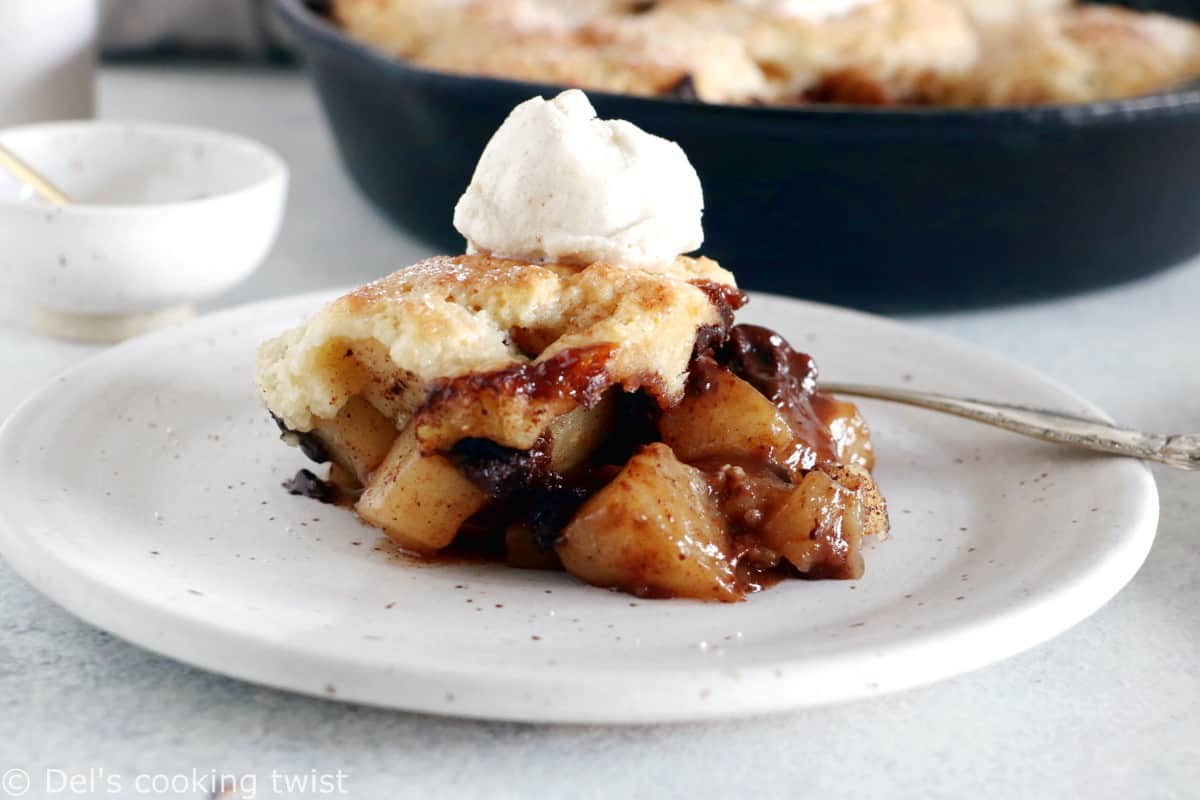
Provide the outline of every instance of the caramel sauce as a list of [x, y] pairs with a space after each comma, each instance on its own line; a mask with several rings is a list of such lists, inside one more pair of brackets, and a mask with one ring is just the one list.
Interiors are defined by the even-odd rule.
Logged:
[[718, 311], [726, 329], [732, 327], [734, 319], [734, 312], [745, 306], [749, 301], [748, 294], [734, 286], [706, 280], [697, 280], [690, 283], [704, 292]]
[[616, 345], [600, 344], [564, 350], [543, 361], [517, 364], [492, 372], [468, 374], [434, 381], [424, 407], [430, 408], [457, 397], [475, 398], [484, 393], [506, 396], [524, 395], [541, 400], [575, 400], [589, 406], [595, 403], [606, 388], [607, 378], [606, 367]]
[[744, 595], [772, 587], [793, 572], [777, 553], [763, 546], [759, 536], [759, 529], [787, 499], [794, 487], [777, 473], [773, 465], [761, 462], [741, 465], [696, 465], [704, 471], [714, 497], [729, 528], [732, 545], [731, 562], [735, 571], [737, 586]]
[[457, 540], [447, 547], [439, 551], [431, 553], [418, 553], [404, 548], [385, 535], [381, 535], [372, 549], [383, 554], [391, 561], [401, 562], [407, 565], [436, 567], [444, 566], [478, 565], [504, 563], [503, 553], [495, 547], [477, 548], [466, 546]]

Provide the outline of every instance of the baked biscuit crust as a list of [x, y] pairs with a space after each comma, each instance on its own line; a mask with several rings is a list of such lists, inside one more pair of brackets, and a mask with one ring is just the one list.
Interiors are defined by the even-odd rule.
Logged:
[[571, 0], [335, 0], [335, 19], [354, 37], [432, 70], [573, 86], [643, 96], [674, 96], [714, 103], [787, 105], [810, 104], [997, 106], [1097, 101], [1160, 91], [1200, 77], [1200, 26], [1185, 20], [1111, 6], [1079, 5], [1069, 0], [876, 0], [842, 14], [815, 21], [732, 0]]
[[1097, 101], [1142, 95], [1186, 82], [1200, 75], [1200, 26], [1160, 14], [1141, 13], [1114, 6], [1093, 5], [1069, 7], [1052, 13], [1029, 16], [1017, 24], [992, 30], [986, 39], [980, 65], [960, 82], [951, 81], [945, 88], [944, 102], [966, 106], [1006, 106]]
[[888, 0], [867, 5], [845, 15], [819, 23], [758, 15], [746, 34], [747, 45], [756, 61], [774, 79], [772, 100], [783, 104], [809, 101], [872, 104], [922, 103], [933, 101], [929, 86], [937, 76], [958, 75], [971, 69], [978, 56], [977, 37], [962, 9], [942, 0]]
[[[542, 405], [553, 416], [586, 399], [505, 394], [499, 419], [479, 420], [480, 431], [470, 431], [461, 411], [440, 415], [425, 406], [432, 395], [443, 397], [449, 410], [454, 392], [433, 392], [461, 376], [498, 374], [525, 365], [549, 365], [570, 355], [605, 348], [599, 371], [586, 382], [649, 391], [665, 407], [683, 396], [688, 363], [699, 330], [723, 324], [722, 311], [700, 284], [735, 287], [733, 276], [710, 259], [680, 257], [673, 264], [653, 272], [597, 263], [583, 267], [531, 264], [479, 255], [432, 258], [362, 287], [332, 302], [305, 324], [263, 344], [257, 358], [256, 382], [271, 411], [292, 431], [309, 432], [319, 419], [333, 419], [352, 397], [360, 395], [400, 429], [423, 406], [424, 437], [442, 443], [465, 434], [484, 436], [507, 446], [528, 448], [540, 432], [530, 430], [531, 406]], [[453, 429], [440, 434], [439, 425]]]
[[470, 22], [443, 30], [439, 36], [411, 55], [416, 63], [431, 69], [466, 74], [479, 74], [644, 96], [678, 95], [710, 102], [733, 103], [765, 98], [769, 91], [765, 78], [738, 35], [691, 16], [658, 12], [639, 14], [615, 14], [587, 16], [575, 24], [536, 28], [510, 22], [486, 25]]

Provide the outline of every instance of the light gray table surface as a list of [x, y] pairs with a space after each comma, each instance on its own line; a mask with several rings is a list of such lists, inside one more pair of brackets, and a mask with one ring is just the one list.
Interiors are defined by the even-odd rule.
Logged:
[[[342, 771], [352, 797], [665, 797], [1196, 798], [1200, 787], [1200, 476], [1156, 470], [1163, 508], [1157, 544], [1130, 587], [1097, 614], [1053, 641], [989, 668], [926, 688], [842, 706], [737, 722], [634, 728], [539, 726], [461, 721], [370, 709], [293, 696], [201, 672], [136, 648], [80, 622], [37, 594], [0, 561], [0, 772], [17, 767], [31, 772], [35, 788], [27, 796], [111, 796], [47, 792], [43, 771], [101, 769], [124, 776], [216, 771], [258, 775], [257, 797], [271, 797], [268, 772]], [[102, 116], [201, 124], [248, 134], [275, 147], [292, 166], [289, 215], [274, 254], [260, 272], [213, 305], [225, 305], [369, 279], [426, 255], [425, 248], [391, 227], [365, 204], [342, 171], [311, 90], [300, 73], [234, 68], [165, 68], [140, 66], [104, 69], [100, 83]], [[1173, 431], [1200, 431], [1200, 265], [1199, 261], [1133, 284], [1073, 298], [994, 310], [920, 316], [911, 320], [1019, 360], [1064, 382], [1128, 424]], [[0, 317], [0, 417], [57, 372], [96, 351], [93, 347], [49, 341], [28, 331], [11, 308]]]

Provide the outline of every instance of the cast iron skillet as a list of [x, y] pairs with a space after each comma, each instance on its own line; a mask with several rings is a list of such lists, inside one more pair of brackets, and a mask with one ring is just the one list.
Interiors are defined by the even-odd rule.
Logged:
[[[1193, 88], [1130, 100], [1082, 105], [991, 110], [822, 108], [750, 108], [589, 93], [602, 118], [624, 118], [681, 144], [702, 177], [706, 198], [704, 252], [736, 271], [742, 286], [887, 311], [992, 304], [1116, 283], [1165, 268], [1200, 251], [1200, 88]], [[388, 57], [354, 41], [302, 0], [275, 0], [305, 54], [347, 169], [370, 200], [396, 222], [442, 252], [462, 252], [463, 242], [451, 226], [452, 211], [487, 140], [514, 105], [536, 94], [553, 94], [554, 86], [433, 73]], [[1200, 0], [1139, 4], [1200, 18]]]

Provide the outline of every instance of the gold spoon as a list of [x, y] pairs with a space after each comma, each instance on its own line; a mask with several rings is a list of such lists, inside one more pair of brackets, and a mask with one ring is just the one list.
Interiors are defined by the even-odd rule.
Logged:
[[1185, 470], [1200, 470], [1200, 434], [1159, 434], [1143, 432], [1117, 426], [1100, 420], [1044, 409], [937, 394], [873, 386], [822, 382], [819, 388], [832, 393], [896, 402], [951, 414], [1031, 437], [1076, 448], [1146, 460]]
[[20, 181], [29, 186], [41, 197], [47, 201], [56, 205], [63, 206], [72, 204], [70, 198], [50, 181], [5, 146], [0, 143], [0, 167], [2, 167]]

